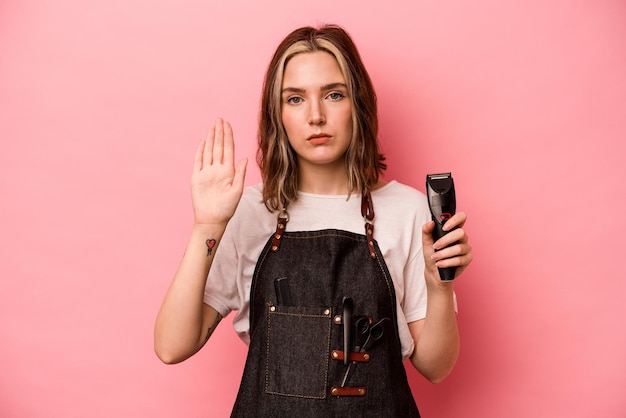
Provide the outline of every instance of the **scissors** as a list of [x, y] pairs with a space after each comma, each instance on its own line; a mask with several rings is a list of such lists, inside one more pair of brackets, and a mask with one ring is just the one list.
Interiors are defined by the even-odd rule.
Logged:
[[[386, 317], [371, 325], [371, 321], [369, 317], [359, 317], [355, 323], [355, 331], [356, 339], [355, 352], [363, 353], [370, 349], [383, 338], [386, 324], [390, 319]], [[353, 368], [356, 362], [357, 361], [353, 361], [348, 365], [340, 387], [344, 387]]]

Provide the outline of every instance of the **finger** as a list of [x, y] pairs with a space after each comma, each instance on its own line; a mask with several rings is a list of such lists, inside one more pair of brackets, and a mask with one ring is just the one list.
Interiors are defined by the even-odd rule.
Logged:
[[193, 171], [194, 169], [194, 172], [200, 171], [202, 169], [203, 159], [204, 148], [206, 143], [206, 140], [202, 140], [199, 144], [195, 153]]
[[457, 227], [462, 227], [465, 223], [467, 219], [467, 215], [463, 212], [458, 212], [445, 222], [443, 229], [444, 231], [448, 231], [453, 229]]
[[215, 137], [213, 145], [213, 163], [219, 164], [223, 163], [224, 134], [224, 122], [222, 118], [218, 118], [216, 121], [215, 130]]
[[212, 123], [209, 128], [205, 142], [203, 156], [203, 167], [209, 165], [213, 164], [213, 146], [215, 138], [215, 134], [216, 128], [215, 123]]
[[461, 258], [462, 257], [451, 257], [453, 258], [448, 258], [441, 260], [437, 260], [434, 265], [438, 268], [448, 268], [453, 267], [457, 268], [462, 267]]
[[431, 221], [426, 223], [422, 226], [422, 242], [423, 248], [424, 250], [433, 248], [433, 240], [432, 233], [434, 229], [435, 223]]
[[244, 183], [247, 165], [248, 159], [243, 157], [237, 164], [235, 169], [235, 173], [232, 184], [235, 189], [242, 191], [243, 189]]
[[457, 243], [457, 244], [446, 247], [435, 251], [431, 256], [432, 259], [436, 261], [447, 259], [463, 255], [470, 251], [469, 246], [464, 244]]
[[441, 260], [436, 260], [435, 264], [438, 268], [442, 268], [455, 267], [459, 268], [464, 269], [471, 263], [472, 259], [472, 253], [463, 254], [458, 256], [446, 258]]
[[457, 228], [447, 233], [434, 243], [433, 247], [437, 250], [439, 250], [459, 242], [467, 242], [468, 238], [466, 232], [461, 228]]
[[234, 164], [234, 137], [231, 125], [228, 122], [224, 121], [224, 131], [223, 154], [223, 162], [229, 164]]

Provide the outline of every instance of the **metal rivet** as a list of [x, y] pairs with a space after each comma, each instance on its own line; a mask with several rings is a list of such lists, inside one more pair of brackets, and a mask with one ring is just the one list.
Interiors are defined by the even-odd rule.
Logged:
[[324, 310], [324, 315], [330, 315], [331, 311], [330, 313], [330, 308], [329, 310], [328, 308]]
[[272, 250], [275, 251], [279, 248], [276, 246], [272, 246]]
[[371, 254], [372, 257], [375, 257], [375, 253], [373, 251]]
[[339, 354], [335, 351], [332, 352], [332, 357], [335, 359], [339, 357]]
[[283, 229], [286, 227], [282, 224], [279, 224], [278, 227], [279, 229]]
[[275, 236], [276, 239], [280, 239], [281, 237], [281, 235], [277, 234]]
[[341, 316], [340, 315], [336, 315], [334, 318], [334, 322], [337, 324], [341, 324], [342, 320]]
[[331, 394], [335, 396], [338, 395], [339, 392], [337, 388], [332, 388], [331, 390]]
[[276, 308], [275, 306], [271, 306], [270, 309], [271, 312], [273, 312], [277, 309]]
[[364, 390], [362, 389], [358, 389], [358, 393], [361, 395], [365, 394], [364, 393]]
[[369, 361], [370, 357], [370, 355], [366, 353], [363, 355], [363, 359], [366, 361]]

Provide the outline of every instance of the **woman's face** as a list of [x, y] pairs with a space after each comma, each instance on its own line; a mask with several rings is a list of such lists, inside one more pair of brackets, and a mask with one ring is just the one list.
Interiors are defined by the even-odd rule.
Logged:
[[290, 144], [297, 154], [300, 169], [315, 166], [344, 167], [344, 155], [350, 144], [352, 136], [352, 106], [345, 80], [335, 58], [329, 53], [321, 51], [297, 54], [289, 60], [285, 68], [282, 89], [282, 120]]

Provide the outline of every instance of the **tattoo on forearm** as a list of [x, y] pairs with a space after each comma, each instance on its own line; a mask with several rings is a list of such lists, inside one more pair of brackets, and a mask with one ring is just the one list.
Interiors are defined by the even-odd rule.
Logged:
[[216, 244], [216, 240], [214, 239], [207, 239], [206, 241], [206, 245], [208, 250], [207, 257], [211, 255], [212, 253], [212, 251]]
[[212, 325], [208, 328], [207, 333], [205, 340], [205, 342], [208, 341], [208, 340], [214, 331], [221, 320], [222, 318], [222, 316], [218, 313], [214, 322], [213, 325]]

